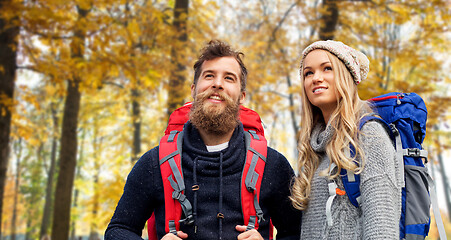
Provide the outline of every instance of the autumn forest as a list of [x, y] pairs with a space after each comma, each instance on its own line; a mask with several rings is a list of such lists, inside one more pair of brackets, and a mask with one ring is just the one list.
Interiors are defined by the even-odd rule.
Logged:
[[[297, 132], [301, 131], [299, 61], [302, 49], [317, 39], [336, 39], [364, 52], [370, 60], [369, 78], [359, 85], [359, 93], [363, 100], [389, 92], [416, 92], [424, 99], [428, 109], [427, 136], [423, 146], [429, 153], [429, 168], [437, 182], [437, 192], [441, 198], [440, 210], [447, 234], [451, 236], [450, 212], [451, 142], [451, 76], [450, 72], [451, 36], [451, 0], [426, 0], [406, 1], [384, 0], [255, 0], [246, 1], [198, 0], [0, 0], [0, 240], [43, 239], [48, 236], [56, 240], [101, 239], [122, 192], [128, 172], [143, 153], [156, 146], [165, 128], [169, 114], [184, 103], [191, 100], [190, 87], [193, 77], [192, 67], [201, 48], [212, 39], [222, 39], [245, 54], [244, 60], [249, 72], [245, 106], [254, 109], [261, 115], [270, 146], [283, 153], [294, 167], [296, 163]], [[433, 223], [428, 239], [439, 239]]]

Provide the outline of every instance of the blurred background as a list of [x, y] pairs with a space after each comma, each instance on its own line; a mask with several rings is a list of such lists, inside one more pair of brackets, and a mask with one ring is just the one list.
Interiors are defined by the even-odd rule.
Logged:
[[[365, 53], [371, 61], [368, 79], [359, 84], [360, 97], [366, 99], [393, 91], [418, 93], [425, 101], [429, 112], [426, 138], [423, 147], [429, 151], [429, 168], [436, 185], [441, 214], [448, 236], [451, 236], [450, 212], [451, 207], [449, 179], [451, 175], [450, 148], [451, 54], [451, 0], [394, 1], [390, 0], [257, 0], [242, 1], [204, 0], [0, 0], [0, 180], [1, 240], [43, 239], [46, 234], [55, 239], [101, 239], [122, 192], [128, 172], [143, 153], [157, 145], [166, 125], [169, 113], [190, 99], [190, 87], [193, 77], [192, 67], [201, 48], [211, 39], [222, 39], [246, 54], [244, 59], [249, 71], [246, 106], [256, 110], [262, 117], [270, 146], [282, 152], [295, 168], [296, 160], [297, 133], [302, 130], [299, 96], [300, 92], [299, 63], [301, 52], [311, 42], [321, 39], [339, 40]], [[428, 239], [439, 239], [433, 219]]]

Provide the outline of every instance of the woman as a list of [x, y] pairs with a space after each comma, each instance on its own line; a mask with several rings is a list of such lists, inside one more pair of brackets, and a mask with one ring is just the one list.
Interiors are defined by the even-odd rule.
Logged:
[[[340, 42], [330, 40], [314, 42], [303, 51], [300, 73], [303, 88], [302, 101], [302, 130], [300, 135], [298, 173], [293, 186], [291, 198], [295, 207], [303, 211], [301, 235], [301, 239], [399, 239], [399, 221], [401, 205], [401, 193], [397, 178], [399, 169], [395, 161], [395, 151], [388, 134], [383, 125], [376, 121], [367, 122], [359, 130], [359, 122], [362, 117], [372, 113], [370, 103], [360, 100], [356, 86], [366, 78], [369, 68], [369, 60], [364, 54]], [[360, 176], [360, 197], [358, 207], [354, 206], [345, 193], [340, 173], [342, 169]], [[350, 145], [355, 149], [351, 155]], [[332, 185], [332, 191], [328, 190]]]

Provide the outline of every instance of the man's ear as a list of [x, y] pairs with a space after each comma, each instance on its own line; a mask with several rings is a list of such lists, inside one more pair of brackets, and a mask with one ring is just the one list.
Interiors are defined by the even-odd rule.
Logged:
[[243, 105], [245, 100], [246, 92], [244, 91], [241, 92], [240, 100], [239, 101], [241, 105]]
[[195, 84], [192, 84], [191, 87], [191, 95], [194, 101], [195, 97]]

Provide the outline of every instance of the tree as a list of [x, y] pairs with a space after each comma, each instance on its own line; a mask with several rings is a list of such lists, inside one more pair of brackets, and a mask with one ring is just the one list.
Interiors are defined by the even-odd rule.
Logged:
[[100, 202], [99, 204], [101, 194], [100, 183], [99, 184], [100, 178], [101, 168], [100, 153], [102, 152], [102, 148], [103, 136], [100, 135], [101, 127], [99, 124], [99, 117], [94, 117], [92, 124], [93, 132], [93, 155], [94, 163], [93, 186], [92, 193], [93, 191], [92, 204], [92, 208], [91, 212], [92, 214], [90, 226], [90, 233], [89, 240], [97, 240], [99, 237], [98, 229], [99, 230], [98, 216], [100, 208]]
[[50, 110], [52, 119], [53, 127], [53, 132], [52, 141], [50, 162], [47, 171], [47, 181], [45, 195], [45, 201], [40, 232], [40, 240], [46, 235], [48, 235], [48, 232], [51, 221], [52, 207], [53, 200], [54, 178], [56, 170], [56, 157], [58, 136], [58, 132], [59, 120], [57, 114], [56, 103], [52, 102], [50, 105]]
[[174, 35], [174, 40], [172, 45], [171, 54], [171, 58], [172, 70], [168, 86], [169, 91], [168, 94], [168, 101], [167, 118], [178, 107], [184, 104], [184, 98], [186, 94], [185, 88], [183, 88], [185, 82], [186, 76], [185, 70], [186, 68], [185, 57], [186, 50], [185, 50], [188, 38], [187, 29], [189, 0], [176, 0], [173, 12], [174, 12], [173, 21]]
[[322, 15], [321, 16], [321, 25], [319, 31], [319, 39], [322, 40], [330, 40], [334, 39], [336, 26], [337, 26], [339, 15], [339, 10], [336, 1], [332, 0], [324, 0], [323, 3], [323, 7], [321, 10]]
[[[65, 102], [63, 119], [59, 159], [59, 171], [55, 194], [54, 209], [52, 231], [52, 239], [56, 239], [67, 240], [69, 236], [70, 214], [71, 199], [76, 165], [77, 147], [77, 123], [81, 97], [79, 86], [82, 77], [75, 72], [73, 78], [68, 81], [67, 86], [67, 94]], [[86, 17], [90, 10], [85, 6], [77, 6], [77, 11], [78, 17], [71, 45], [71, 56], [74, 61], [78, 63], [82, 63], [83, 59], [86, 31], [82, 28], [86, 21]]]
[[17, 213], [18, 197], [19, 193], [20, 177], [21, 162], [22, 148], [22, 139], [19, 139], [14, 146], [14, 149], [16, 157], [16, 166], [15, 187], [14, 196], [13, 211], [11, 223], [11, 240], [15, 240], [16, 239], [17, 219], [18, 214]]
[[6, 179], [10, 146], [9, 142], [10, 134], [12, 110], [14, 105], [13, 102], [15, 75], [17, 67], [16, 61], [17, 39], [19, 32], [19, 28], [17, 22], [17, 18], [14, 16], [8, 16], [7, 12], [14, 12], [13, 1], [7, 0], [0, 0], [0, 9], [2, 13], [0, 17], [0, 98], [0, 239], [2, 236], [1, 222], [2, 223], [3, 198]]
[[[43, 188], [34, 195], [44, 196], [44, 189], [49, 190], [53, 140], [61, 137], [53, 132], [52, 114], [49, 105], [55, 98], [67, 99], [69, 86], [76, 86], [74, 80], [78, 79], [78, 91], [81, 96], [77, 122], [77, 159], [71, 211], [71, 228], [74, 236], [95, 234], [107, 224], [123, 190], [126, 174], [143, 151], [157, 145], [166, 124], [169, 102], [177, 98], [173, 94], [180, 93], [179, 106], [189, 95], [189, 83], [192, 73], [187, 67], [193, 64], [200, 48], [211, 39], [225, 40], [235, 48], [245, 53], [244, 60], [249, 70], [246, 105], [259, 113], [264, 121], [270, 145], [283, 153], [295, 165], [296, 139], [295, 131], [302, 130], [302, 121], [299, 117], [299, 96], [302, 90], [299, 79], [299, 62], [302, 49], [322, 35], [326, 28], [334, 25], [333, 38], [365, 52], [371, 61], [369, 77], [358, 86], [360, 96], [364, 99], [389, 91], [416, 91], [425, 98], [429, 110], [428, 131], [425, 146], [429, 146], [437, 133], [430, 127], [442, 121], [450, 121], [445, 116], [451, 104], [448, 96], [450, 79], [446, 62], [450, 47], [446, 24], [451, 21], [449, 10], [443, 1], [398, 2], [385, 0], [379, 1], [320, 1], [232, 1], [202, 0], [181, 1], [117, 0], [105, 1], [77, 0], [61, 5], [59, 0], [41, 1], [22, 1], [21, 9], [9, 8], [1, 14], [10, 19], [19, 12], [21, 28], [17, 55], [20, 78], [16, 83], [14, 92], [16, 104], [12, 115], [11, 143], [17, 144], [18, 139], [22, 139], [21, 173], [17, 198], [17, 234], [24, 233], [27, 219], [33, 236], [38, 237], [40, 227], [44, 229], [47, 209], [43, 198], [32, 200], [32, 192]], [[9, 234], [12, 225], [15, 167], [10, 160], [3, 216], [4, 234]], [[84, 34], [82, 57], [74, 57], [75, 30], [82, 30]], [[177, 61], [184, 66], [181, 83], [175, 86], [168, 82], [177, 79]], [[79, 19], [75, 4], [90, 10], [84, 19]], [[39, 80], [29, 81], [29, 75], [21, 75], [30, 71], [39, 73]], [[176, 6], [183, 1], [188, 7], [177, 16]], [[442, 144], [432, 147], [431, 152], [450, 148]], [[335, 5], [337, 16], [333, 17], [329, 5]], [[186, 42], [177, 38], [185, 34], [182, 25], [186, 27]], [[57, 112], [61, 132], [62, 110]], [[176, 28], [177, 17], [186, 22]], [[34, 91], [24, 94], [25, 85]], [[95, 194], [93, 189], [109, 189]], [[63, 158], [57, 152], [54, 160]], [[324, 24], [329, 14], [329, 18], [331, 24]], [[95, 145], [102, 139], [103, 145]], [[38, 176], [32, 179], [31, 172]]]

